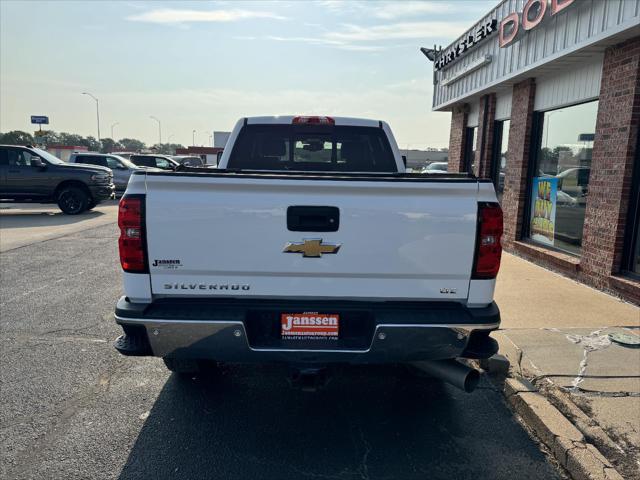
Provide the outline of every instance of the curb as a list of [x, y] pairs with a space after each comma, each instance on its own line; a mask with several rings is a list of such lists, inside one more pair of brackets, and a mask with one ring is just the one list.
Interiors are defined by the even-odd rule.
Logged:
[[[574, 480], [624, 480], [624, 478], [598, 449], [588, 439], [596, 439], [599, 445], [604, 445], [607, 450], [617, 448], [615, 444], [599, 426], [593, 424], [584, 413], [565, 395], [550, 386], [541, 390], [525, 377], [534, 378], [540, 374], [539, 369], [524, 356], [522, 350], [512, 342], [510, 338], [499, 331], [492, 334], [500, 346], [500, 353], [480, 363], [490, 374], [505, 376], [502, 392], [508, 404], [521, 420], [549, 450], [558, 463], [565, 469]], [[572, 419], [568, 419], [565, 413]]]
[[[588, 442], [597, 445], [597, 448], [609, 458], [618, 458], [626, 453], [622, 447], [611, 439], [607, 433], [592, 419], [587, 416], [573, 401], [567, 393], [550, 381], [535, 381], [544, 373], [525, 356], [521, 348], [516, 345], [504, 332], [494, 332], [494, 338], [498, 341], [501, 355], [494, 355], [500, 357], [508, 366], [502, 365], [499, 370], [495, 370], [496, 373], [501, 373], [508, 377], [510, 371], [513, 378], [531, 379], [536, 390], [542, 393], [549, 401], [555, 407], [567, 418], [571, 421], [586, 438]], [[489, 358], [486, 370], [495, 373]]]
[[493, 332], [493, 336], [499, 343], [500, 353], [480, 364], [492, 374], [506, 376], [502, 392], [508, 404], [521, 420], [551, 452], [556, 460], [569, 474], [573, 480], [624, 480], [624, 478], [598, 449], [588, 439], [595, 439], [608, 450], [618, 448], [599, 426], [593, 424], [583, 412], [564, 394], [551, 386], [540, 389], [525, 377], [535, 378], [540, 373], [537, 367], [524, 357], [522, 350], [512, 342], [510, 338], [500, 332]]
[[623, 480], [623, 478], [605, 457], [590, 443], [586, 439], [582, 433], [526, 379], [516, 378], [506, 378], [504, 384], [503, 393], [509, 405], [519, 415], [522, 420], [548, 448], [560, 465], [562, 465], [574, 480]]

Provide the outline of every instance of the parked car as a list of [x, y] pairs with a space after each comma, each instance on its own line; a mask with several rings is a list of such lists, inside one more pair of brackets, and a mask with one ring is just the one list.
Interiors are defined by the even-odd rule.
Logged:
[[138, 154], [130, 156], [130, 161], [137, 166], [142, 167], [151, 167], [160, 169], [165, 170], [174, 170], [180, 164], [170, 157], [165, 155], [145, 154]]
[[[502, 213], [491, 181], [464, 174], [409, 176], [389, 126], [383, 121], [348, 118], [279, 116], [241, 119], [234, 128], [218, 170], [195, 172], [135, 171], [119, 207], [120, 256], [124, 277], [124, 294], [117, 303], [114, 316], [125, 332], [114, 345], [123, 355], [162, 357], [169, 371], [193, 375], [202, 365], [217, 362], [287, 362], [308, 378], [321, 378], [326, 366], [337, 363], [408, 363], [470, 392], [478, 381], [478, 372], [458, 362], [456, 358], [488, 358], [497, 351], [497, 344], [489, 335], [501, 322], [493, 294], [501, 257]], [[215, 249], [202, 239], [215, 238]]]
[[67, 163], [43, 150], [29, 146], [0, 145], [0, 199], [21, 202], [56, 203], [65, 214], [77, 214], [94, 207], [102, 201], [114, 197], [115, 189], [111, 170], [105, 167]]
[[200, 157], [196, 156], [179, 155], [175, 155], [170, 157], [177, 162], [182, 165], [193, 167], [201, 167], [205, 166], [205, 162]]
[[434, 162], [430, 164], [425, 168], [424, 173], [439, 174], [446, 174], [448, 171], [448, 163], [446, 162]]
[[585, 196], [588, 192], [588, 188], [590, 175], [590, 167], [583, 166], [581, 167], [574, 167], [563, 171], [555, 176], [558, 180], [558, 190], [561, 190], [575, 198], [579, 201], [586, 202]]
[[115, 155], [128, 159], [130, 159], [131, 156], [134, 155], [138, 154], [138, 152], [128, 152], [124, 151], [122, 152], [116, 151], [118, 152], [110, 152], [110, 154]]
[[125, 158], [118, 155], [87, 152], [71, 153], [69, 160], [70, 163], [94, 165], [106, 167], [112, 170], [113, 174], [113, 180], [117, 192], [124, 192], [127, 186], [131, 173], [140, 168]]

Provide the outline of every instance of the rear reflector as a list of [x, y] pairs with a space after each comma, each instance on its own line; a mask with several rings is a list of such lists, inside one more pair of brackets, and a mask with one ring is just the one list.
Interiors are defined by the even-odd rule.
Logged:
[[472, 279], [491, 279], [495, 278], [499, 270], [502, 250], [501, 243], [501, 238], [503, 231], [503, 215], [501, 207], [498, 203], [490, 203], [487, 202], [478, 204], [478, 223], [479, 221], [474, 265]]
[[118, 225], [120, 229], [119, 246], [120, 261], [122, 267], [125, 272], [136, 273], [148, 273], [146, 256], [144, 205], [144, 195], [126, 195], [120, 200], [118, 214]]
[[334, 125], [335, 123], [334, 119], [330, 117], [322, 116], [298, 116], [293, 119], [292, 124], [297, 125]]

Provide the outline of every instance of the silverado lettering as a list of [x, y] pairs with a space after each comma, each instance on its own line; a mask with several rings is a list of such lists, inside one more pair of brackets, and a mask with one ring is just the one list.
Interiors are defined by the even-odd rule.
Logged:
[[185, 290], [193, 290], [197, 289], [202, 290], [242, 290], [246, 291], [250, 290], [250, 285], [246, 284], [187, 284], [183, 283], [179, 284], [164, 284], [163, 288], [166, 290], [176, 290], [180, 289]]

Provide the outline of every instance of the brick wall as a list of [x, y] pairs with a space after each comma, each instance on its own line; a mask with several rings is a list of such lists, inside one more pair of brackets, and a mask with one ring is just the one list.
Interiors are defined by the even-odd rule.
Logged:
[[475, 169], [474, 173], [477, 177], [484, 178], [490, 178], [494, 137], [494, 129], [496, 105], [496, 97], [495, 93], [491, 93], [481, 97], [479, 101], [479, 122], [477, 134], [477, 146], [475, 154]]
[[631, 188], [633, 167], [637, 157], [637, 142], [640, 119], [640, 37], [636, 37], [621, 44], [608, 48], [605, 52], [590, 178], [584, 225], [583, 252], [580, 267], [582, 280], [599, 288], [612, 288], [610, 276], [619, 272], [622, 260], [626, 221]]
[[527, 171], [530, 158], [535, 83], [532, 78], [514, 86], [505, 188], [502, 204], [505, 218], [505, 233], [503, 237], [505, 249], [597, 288], [616, 294], [636, 304], [640, 304], [640, 282], [618, 275], [621, 268], [633, 170], [638, 157], [637, 145], [640, 128], [640, 36], [606, 49], [604, 60], [583, 235], [582, 254], [580, 258], [521, 241], [522, 221], [526, 209]]
[[529, 162], [534, 100], [535, 96], [535, 81], [531, 78], [514, 85], [512, 95], [511, 123], [509, 132], [508, 149], [508, 157], [505, 174], [505, 183], [502, 204], [504, 215], [504, 228], [503, 243], [507, 249], [512, 246], [514, 242], [520, 238], [526, 198], [527, 178], [527, 171]]
[[454, 107], [451, 118], [451, 123], [449, 147], [448, 158], [448, 172], [461, 172], [465, 171], [464, 166], [465, 138], [465, 129], [467, 121], [466, 105]]

